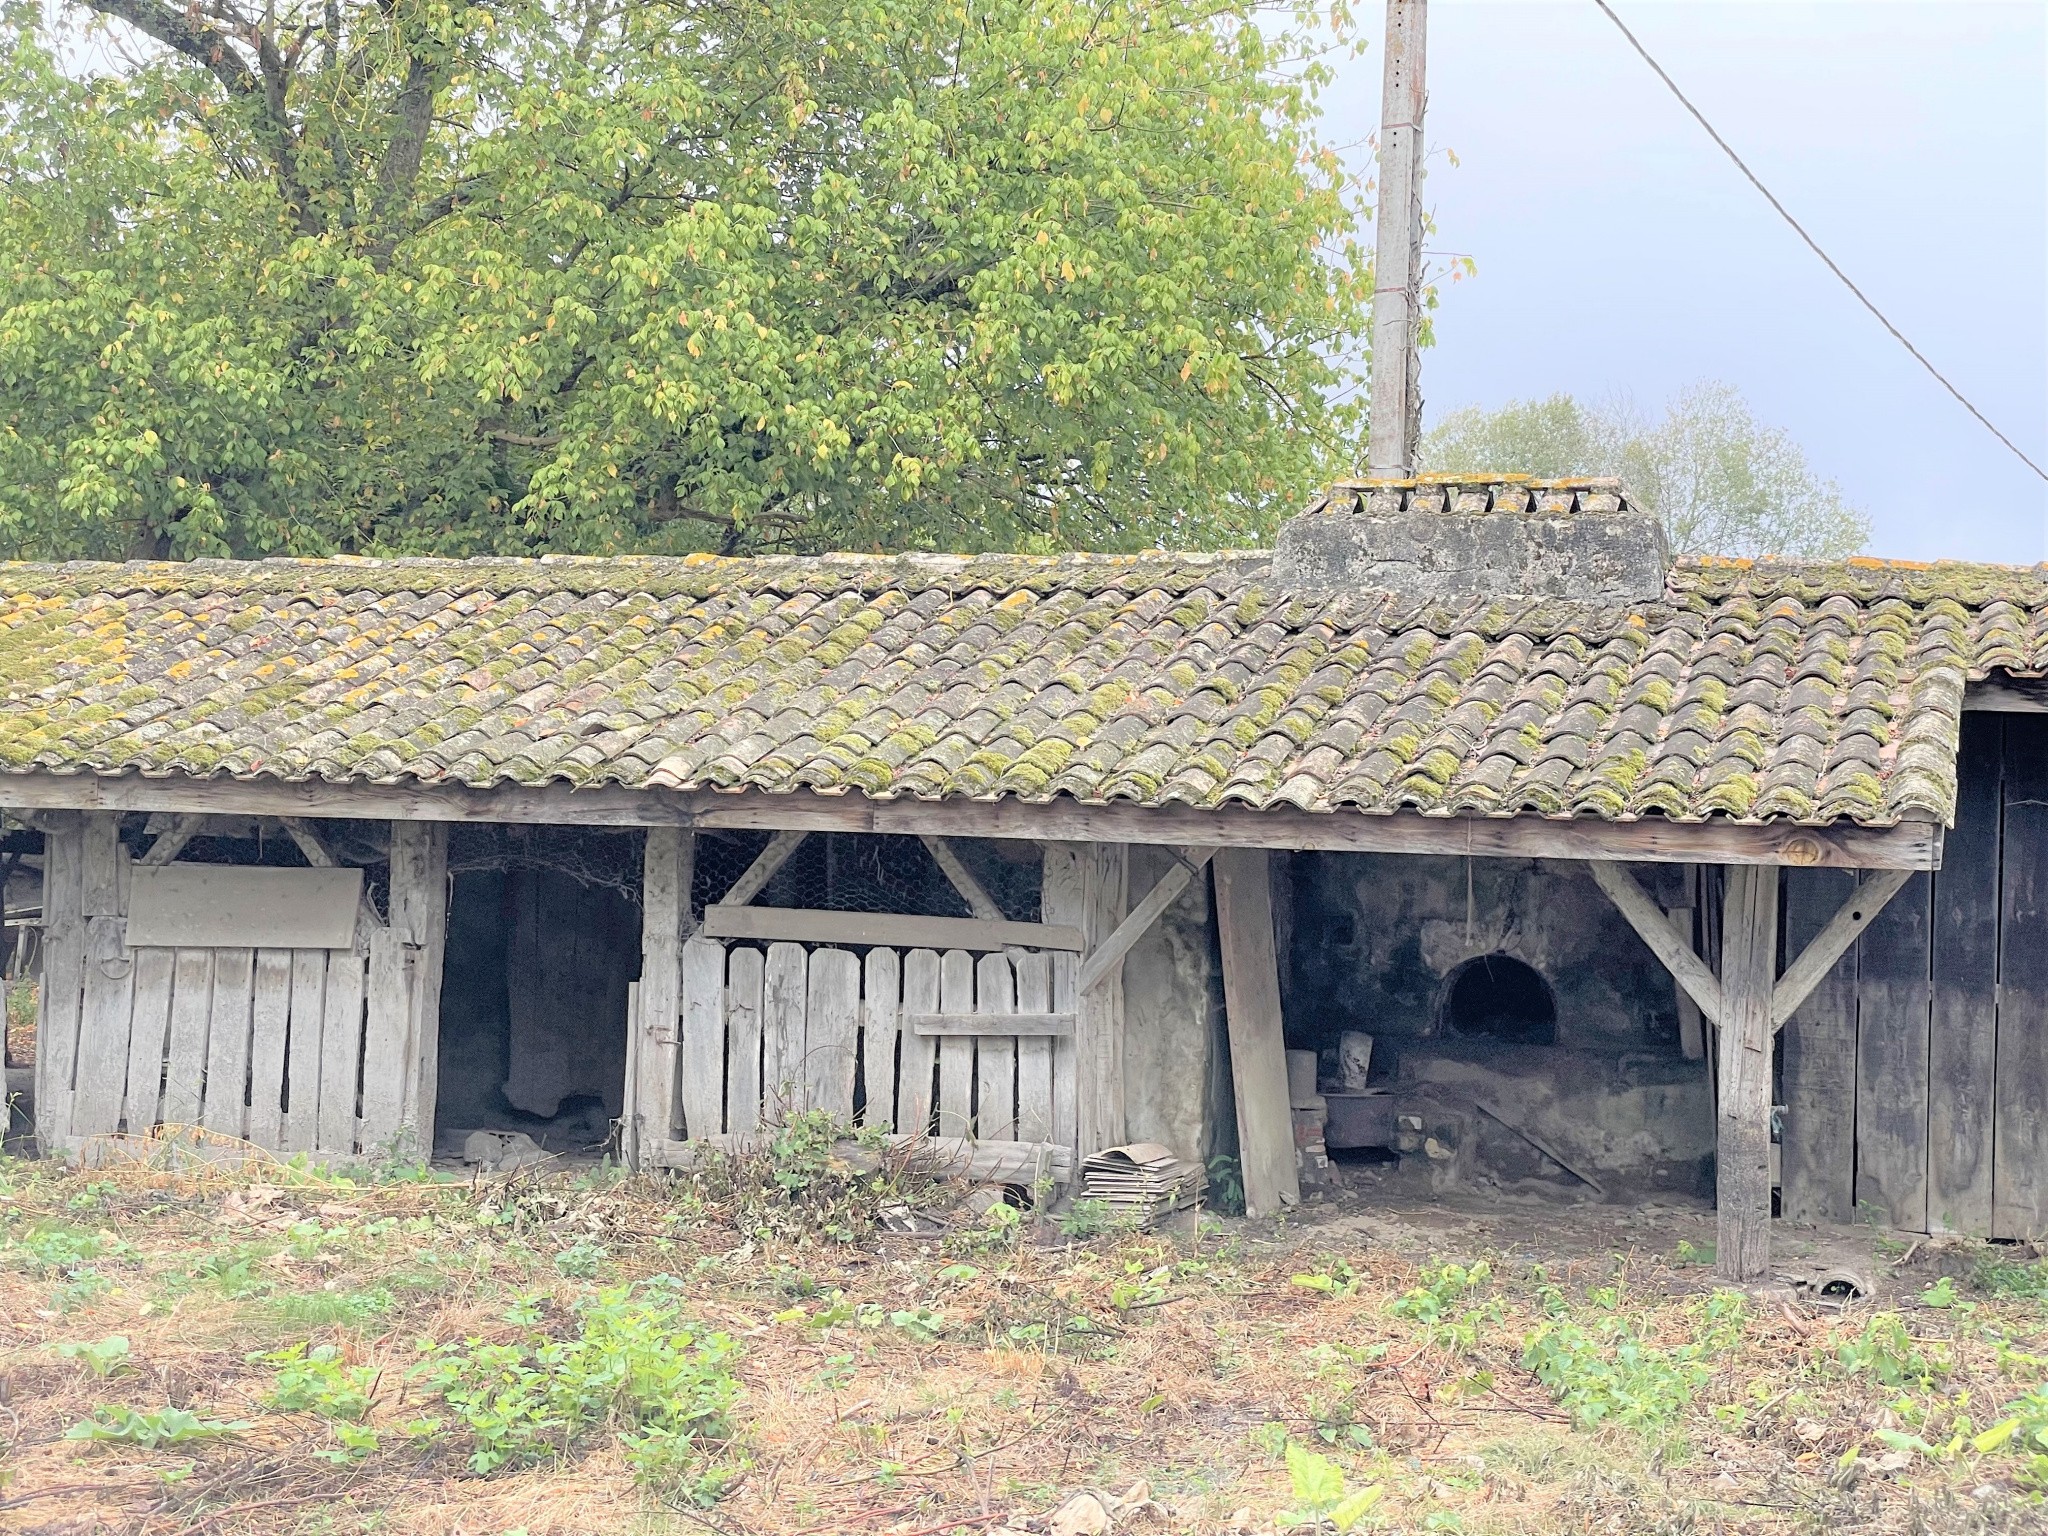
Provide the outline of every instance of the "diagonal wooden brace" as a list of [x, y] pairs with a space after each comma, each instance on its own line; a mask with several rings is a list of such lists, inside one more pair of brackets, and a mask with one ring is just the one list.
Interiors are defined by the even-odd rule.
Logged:
[[1078, 976], [1078, 990], [1084, 994], [1110, 974], [1167, 908], [1214, 856], [1214, 848], [1188, 849], [1177, 851], [1175, 863], [1100, 945], [1086, 957]]
[[1589, 867], [1596, 883], [1676, 980], [1697, 1003], [1708, 1021], [1718, 1025], [1723, 1011], [1720, 983], [1708, 967], [1680, 938], [1664, 911], [1621, 864], [1605, 861], [1592, 861]]

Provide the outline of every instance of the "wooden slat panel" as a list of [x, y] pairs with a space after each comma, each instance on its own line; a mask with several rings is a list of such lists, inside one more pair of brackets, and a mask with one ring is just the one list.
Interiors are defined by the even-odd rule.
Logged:
[[223, 948], [216, 951], [212, 1009], [208, 1037], [207, 1072], [201, 1121], [205, 1129], [240, 1138], [248, 1128], [246, 1099], [251, 1043], [254, 951], [247, 948]]
[[246, 1134], [251, 1142], [277, 1151], [283, 1147], [283, 1092], [291, 1007], [293, 951], [264, 948], [256, 952], [253, 977], [249, 1116]]
[[407, 951], [396, 929], [378, 924], [370, 932], [365, 1001], [365, 1029], [361, 1085], [359, 1141], [365, 1152], [401, 1157], [411, 1150], [398, 1145], [408, 1082], [416, 1063], [410, 1032], [413, 1014], [408, 982]]
[[897, 950], [879, 946], [869, 950], [864, 960], [861, 1054], [865, 1125], [897, 1125], [896, 1090], [898, 1043], [901, 1026], [901, 957]]
[[[938, 1041], [938, 1087], [937, 1096], [938, 1134], [944, 1136], [973, 1137], [973, 1074], [974, 1040], [970, 1037], [946, 1037]], [[973, 1012], [974, 957], [965, 950], [948, 950], [940, 959], [940, 1012]]]
[[1929, 1039], [1928, 1214], [1930, 1229], [1989, 1237], [1992, 1227], [1993, 1185], [1992, 1153], [1998, 982], [1999, 829], [2002, 794], [2003, 719], [1996, 714], [1969, 714], [1962, 719], [1956, 822], [1947, 835], [1944, 867], [1932, 877], [1932, 1020]]
[[173, 985], [174, 953], [164, 949], [144, 949], [135, 952], [130, 1050], [126, 1074], [123, 1114], [124, 1127], [132, 1135], [146, 1133], [158, 1123], [167, 1050]]
[[1927, 1181], [1928, 1037], [1931, 1001], [1931, 883], [1927, 874], [1916, 875], [1873, 921], [1858, 944], [1857, 1203], [1878, 1212], [1882, 1221], [1904, 1230], [1925, 1231], [1928, 1217]]
[[330, 1156], [351, 1156], [356, 1148], [366, 989], [366, 958], [345, 950], [332, 950], [329, 954], [321, 1032], [317, 1150]]
[[764, 998], [762, 1011], [764, 1116], [771, 1123], [780, 1124], [789, 1114], [807, 1108], [804, 1068], [807, 953], [800, 944], [778, 942], [768, 947], [764, 975]]
[[296, 950], [292, 953], [292, 978], [286, 1061], [287, 1080], [282, 1149], [289, 1153], [311, 1152], [318, 1142], [319, 1085], [328, 952], [323, 950]]
[[[900, 1037], [897, 1088], [897, 1133], [920, 1137], [929, 1133], [934, 1103], [934, 1080], [937, 1040], [904, 1032]], [[941, 962], [937, 952], [919, 948], [904, 955], [902, 1000], [903, 1012], [934, 1012], [939, 1008]]]
[[174, 951], [174, 979], [168, 1051], [161, 1115], [163, 1124], [186, 1126], [197, 1124], [203, 1108], [205, 1066], [208, 1058], [207, 1037], [211, 1022], [214, 952], [208, 948]]
[[723, 944], [697, 936], [681, 946], [681, 1040], [678, 1064], [678, 1088], [686, 1136], [694, 1139], [722, 1133], [727, 1128], [724, 1122], [726, 1035], [726, 952]]
[[39, 1141], [47, 1152], [64, 1146], [71, 1134], [71, 1106], [83, 1002], [86, 932], [82, 911], [82, 882], [84, 851], [84, 819], [76, 814], [58, 813], [46, 833], [43, 888], [44, 926], [36, 1066], [36, 1119]]
[[1299, 1182], [1285, 1072], [1284, 1045], [1267, 855], [1263, 851], [1225, 850], [1212, 863], [1216, 898], [1239, 1137], [1240, 1160], [1248, 1214], [1269, 1215], [1299, 1200]]
[[825, 1110], [849, 1124], [853, 1115], [860, 1009], [861, 962], [851, 951], [827, 948], [813, 951], [809, 962], [805, 1064], [811, 1107]]
[[762, 1019], [765, 957], [759, 949], [738, 945], [729, 951], [726, 1026], [727, 1065], [726, 1116], [728, 1132], [740, 1135], [751, 1134], [759, 1126], [762, 1100]]
[[86, 923], [86, 959], [75, 1090], [72, 1103], [72, 1134], [81, 1137], [113, 1133], [118, 1127], [122, 1113], [132, 1014], [132, 957], [123, 940], [124, 919], [116, 916], [88, 916]]
[[1004, 1038], [1016, 1037], [1020, 1047], [1034, 1038], [1048, 1042], [1055, 1037], [1072, 1037], [1075, 1027], [1075, 1014], [1034, 1011], [1030, 1013], [1002, 1014], [966, 1014], [936, 1013], [905, 1016], [905, 1024], [917, 1034], [938, 1037], [957, 1035]]
[[[1016, 1140], [1016, 1043], [1014, 1034], [983, 1034], [976, 1042], [976, 1136], [983, 1141]], [[1015, 980], [1008, 959], [1003, 954], [988, 954], [977, 961], [975, 1015], [983, 1017], [999, 1017], [1006, 1026], [1015, 1012]]]
[[1018, 1043], [1018, 1139], [1025, 1141], [1051, 1141], [1054, 1120], [1053, 1107], [1054, 1033], [1072, 1041], [1072, 1016], [1051, 1013], [1051, 957], [1043, 953], [1025, 953], [1014, 960], [1020, 1023], [1028, 1016], [1067, 1020], [1065, 1028], [1041, 1034], [1020, 1032]]
[[[1079, 845], [1049, 843], [1043, 850], [1041, 908], [1048, 920], [1079, 923], [1087, 899]], [[1053, 1040], [1052, 1141], [1072, 1148], [1078, 1140], [1078, 1094], [1076, 1044], [1072, 1037]], [[1080, 994], [1078, 986], [1079, 956], [1055, 953], [1051, 957], [1052, 1009], [1057, 1012], [1077, 1013]]]
[[999, 950], [1010, 946], [1078, 951], [1083, 943], [1080, 931], [1064, 926], [974, 919], [713, 904], [706, 909], [704, 931], [708, 936], [752, 940], [783, 940], [816, 944], [948, 947], [972, 950]]
[[2048, 1233], [2048, 716], [2032, 714], [2007, 718], [2004, 730], [2003, 898], [1994, 1116], [1993, 1237], [2025, 1239]]
[[[1848, 1222], [1855, 1218], [1855, 1140], [1857, 1073], [1857, 952], [1853, 944], [1787, 1023], [1780, 1037], [1786, 1107], [1781, 1154], [1781, 1182], [1784, 1214], [1803, 1221]], [[1855, 871], [1789, 870], [1784, 878], [1786, 952], [1797, 956], [1857, 886]]]

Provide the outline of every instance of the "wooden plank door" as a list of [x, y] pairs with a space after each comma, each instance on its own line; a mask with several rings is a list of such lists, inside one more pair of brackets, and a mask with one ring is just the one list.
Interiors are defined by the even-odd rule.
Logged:
[[2015, 714], [2005, 720], [2002, 911], [1995, 1079], [1992, 1236], [2022, 1240], [2048, 1232], [2048, 715]]
[[1858, 944], [1859, 1029], [1856, 1110], [1856, 1192], [1858, 1208], [1870, 1208], [1887, 1224], [1910, 1231], [1928, 1230], [1928, 1051], [1931, 1004], [1931, 876], [1914, 875], [1870, 925]]
[[[1855, 1148], [1857, 1096], [1857, 950], [1853, 944], [1784, 1027], [1779, 1043], [1786, 1107], [1781, 1149], [1781, 1189], [1784, 1215], [1801, 1221], [1848, 1222], [1855, 1218]], [[1785, 953], [1800, 954], [1858, 885], [1855, 870], [1791, 869], [1784, 874]]]
[[1956, 822], [1946, 835], [1942, 867], [1932, 878], [1932, 1010], [1928, 1049], [1928, 1230], [1988, 1235], [1993, 1227], [1993, 1121], [1999, 978], [2000, 827], [2003, 796], [2004, 715], [1975, 711], [1962, 716]]

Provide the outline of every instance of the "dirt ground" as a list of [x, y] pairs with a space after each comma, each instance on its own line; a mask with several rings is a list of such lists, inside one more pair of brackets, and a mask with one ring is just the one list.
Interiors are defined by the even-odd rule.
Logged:
[[1283, 1528], [1477, 1533], [2048, 1531], [2048, 1266], [2028, 1249], [1783, 1227], [1774, 1239], [1788, 1277], [1846, 1269], [1874, 1294], [1715, 1293], [1711, 1210], [1433, 1201], [1386, 1178], [1275, 1223], [1183, 1218], [1165, 1232], [1100, 1231], [1090, 1211], [1044, 1222], [894, 1173], [871, 1175], [790, 1153], [673, 1182], [539, 1172], [492, 1180], [349, 1183], [286, 1168], [173, 1173], [141, 1163], [70, 1174], [37, 1162], [0, 1162], [0, 1529], [30, 1533], [460, 1533], [707, 1532], [759, 1536], [1269, 1532]]

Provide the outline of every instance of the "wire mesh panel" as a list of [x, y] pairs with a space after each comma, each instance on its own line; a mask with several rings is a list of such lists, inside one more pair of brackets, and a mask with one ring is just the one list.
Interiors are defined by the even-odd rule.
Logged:
[[[770, 907], [912, 915], [970, 916], [968, 904], [918, 837], [879, 834], [813, 833], [802, 841], [752, 903]], [[948, 844], [1007, 919], [1035, 921], [1039, 916], [1040, 854], [1036, 844], [955, 837]], [[711, 832], [698, 835], [692, 889], [693, 916], [700, 919], [706, 906], [723, 900], [769, 845], [772, 834], [764, 832]]]

